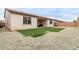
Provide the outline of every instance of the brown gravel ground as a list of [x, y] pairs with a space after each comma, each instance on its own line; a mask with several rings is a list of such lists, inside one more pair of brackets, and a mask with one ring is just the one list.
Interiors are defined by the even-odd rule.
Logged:
[[29, 36], [28, 37], [24, 37], [23, 35], [18, 32], [14, 31], [15, 32], [10, 32], [4, 28], [2, 30], [1, 28], [0, 35], [0, 49], [3, 50], [75, 50], [79, 49], [79, 28], [75, 27], [66, 27], [65, 29], [59, 32], [50, 32], [42, 36], [34, 38]]

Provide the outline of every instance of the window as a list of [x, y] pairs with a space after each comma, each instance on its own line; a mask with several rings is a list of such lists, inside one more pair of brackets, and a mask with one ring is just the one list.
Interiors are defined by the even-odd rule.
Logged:
[[31, 24], [31, 17], [23, 17], [23, 24]]
[[23, 24], [27, 24], [27, 17], [23, 17]]
[[50, 24], [52, 24], [52, 21], [50, 19]]
[[31, 24], [31, 17], [28, 17], [28, 24]]

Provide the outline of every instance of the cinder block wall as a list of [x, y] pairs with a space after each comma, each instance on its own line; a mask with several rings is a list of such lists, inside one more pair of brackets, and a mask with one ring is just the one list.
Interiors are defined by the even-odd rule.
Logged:
[[77, 22], [77, 27], [79, 27], [79, 22]]
[[60, 26], [71, 27], [77, 27], [78, 23], [77, 25], [77, 22], [55, 22], [55, 26]]

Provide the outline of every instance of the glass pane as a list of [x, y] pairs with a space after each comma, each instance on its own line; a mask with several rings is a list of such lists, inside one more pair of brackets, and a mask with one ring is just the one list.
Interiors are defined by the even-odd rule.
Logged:
[[28, 24], [31, 24], [31, 20], [28, 20]]
[[50, 24], [52, 24], [52, 21], [50, 21]]
[[27, 17], [23, 17], [23, 24], [27, 24]]

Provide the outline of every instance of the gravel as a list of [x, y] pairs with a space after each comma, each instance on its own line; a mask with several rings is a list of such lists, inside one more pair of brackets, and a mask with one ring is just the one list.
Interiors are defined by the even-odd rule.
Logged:
[[25, 37], [21, 34], [19, 32], [13, 31], [15, 32], [9, 32], [7, 29], [6, 31], [4, 27], [3, 31], [0, 32], [0, 49], [3, 50], [78, 50], [79, 48], [79, 28], [77, 27], [66, 27], [65, 29], [59, 32], [50, 32], [42, 36], [34, 38], [35, 37], [29, 37], [31, 36]]

